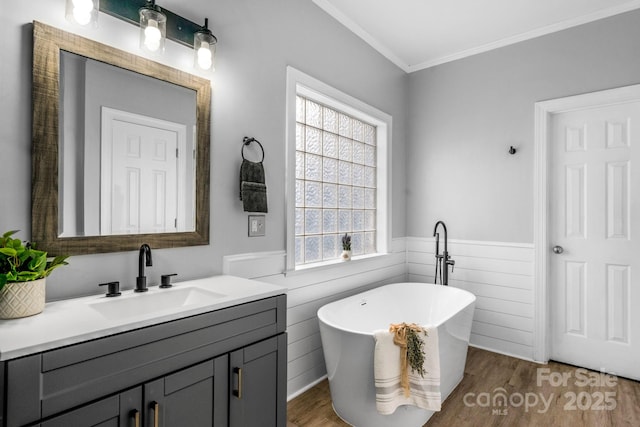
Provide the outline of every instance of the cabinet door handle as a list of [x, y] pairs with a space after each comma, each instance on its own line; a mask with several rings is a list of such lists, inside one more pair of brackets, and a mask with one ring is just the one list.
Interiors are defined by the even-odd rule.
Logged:
[[235, 367], [232, 372], [237, 375], [238, 379], [238, 386], [236, 390], [233, 390], [233, 395], [239, 398], [240, 399], [242, 399], [242, 381], [243, 383], [242, 374], [242, 368]]
[[137, 410], [135, 409], [131, 411], [131, 415], [134, 421], [134, 426], [136, 427], [140, 427], [140, 412]]
[[155, 401], [154, 400], [151, 404], [151, 405], [153, 412], [153, 427], [158, 427], [159, 425], [159, 403]]

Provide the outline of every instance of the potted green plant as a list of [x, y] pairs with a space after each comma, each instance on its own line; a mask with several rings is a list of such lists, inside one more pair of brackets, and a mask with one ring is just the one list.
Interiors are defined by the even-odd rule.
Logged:
[[343, 261], [347, 261], [351, 260], [351, 253], [352, 255], [351, 246], [351, 236], [349, 236], [346, 232], [345, 234], [342, 238], [342, 243], [343, 251], [341, 257]]
[[45, 284], [46, 278], [55, 268], [69, 264], [65, 261], [69, 256], [63, 255], [49, 259], [46, 252], [37, 250], [34, 244], [11, 238], [18, 231], [14, 230], [4, 233], [0, 239], [0, 319], [8, 319], [25, 317], [37, 314], [43, 311], [45, 303]]

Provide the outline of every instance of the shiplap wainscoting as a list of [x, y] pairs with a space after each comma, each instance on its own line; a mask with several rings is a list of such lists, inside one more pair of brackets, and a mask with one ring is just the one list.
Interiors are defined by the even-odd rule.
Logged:
[[326, 371], [318, 325], [317, 312], [320, 307], [330, 302], [388, 283], [407, 281], [405, 238], [393, 240], [390, 254], [345, 262], [335, 265], [326, 266], [284, 274], [286, 264], [284, 251], [234, 255], [223, 257], [223, 273], [258, 280], [287, 287], [288, 374], [288, 398], [292, 398], [314, 385], [326, 375]]
[[[449, 276], [449, 285], [467, 290], [476, 295], [477, 299], [471, 337], [471, 345], [533, 361], [533, 301], [534, 246], [530, 244], [521, 244], [490, 242], [450, 240], [448, 244], [448, 250], [455, 263], [454, 271]], [[416, 238], [410, 237], [406, 239], [408, 271], [408, 280], [412, 281], [433, 283], [435, 272], [435, 242], [433, 238]], [[440, 251], [444, 250], [440, 242]]]

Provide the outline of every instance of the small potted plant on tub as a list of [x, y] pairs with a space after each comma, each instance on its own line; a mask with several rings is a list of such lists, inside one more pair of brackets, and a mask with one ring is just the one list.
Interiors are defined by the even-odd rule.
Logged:
[[351, 246], [351, 236], [349, 236], [346, 232], [342, 238], [342, 243], [343, 251], [341, 257], [343, 261], [347, 261], [351, 260], [351, 253], [352, 255]]
[[37, 250], [33, 244], [12, 238], [17, 231], [9, 231], [0, 236], [0, 319], [11, 319], [32, 316], [43, 311], [45, 303], [45, 284], [46, 278], [55, 268], [67, 264], [66, 260], [68, 256], [62, 255], [48, 260], [46, 252]]

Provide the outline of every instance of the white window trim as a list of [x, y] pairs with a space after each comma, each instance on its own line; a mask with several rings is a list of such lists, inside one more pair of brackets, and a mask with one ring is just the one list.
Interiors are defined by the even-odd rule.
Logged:
[[[391, 246], [391, 160], [392, 116], [318, 80], [288, 65], [286, 75], [286, 149], [285, 197], [286, 209], [286, 266], [287, 272], [295, 271], [295, 199], [296, 125], [296, 96], [299, 94], [307, 98], [341, 111], [355, 118], [370, 123], [377, 128], [376, 141], [377, 149], [376, 188], [377, 205], [376, 212], [376, 250], [378, 255], [389, 253]], [[317, 267], [326, 266], [327, 261], [298, 266], [298, 269], [311, 270], [317, 263]]]

